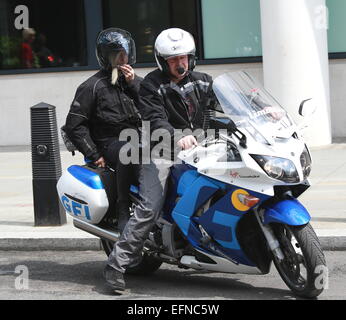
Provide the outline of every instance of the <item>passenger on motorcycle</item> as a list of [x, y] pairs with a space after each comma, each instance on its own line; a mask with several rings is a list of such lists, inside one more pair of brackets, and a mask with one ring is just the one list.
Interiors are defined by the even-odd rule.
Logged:
[[140, 125], [140, 116], [137, 108], [139, 87], [142, 79], [136, 75], [131, 66], [136, 60], [135, 44], [131, 36], [127, 31], [116, 28], [110, 28], [100, 32], [96, 41], [96, 54], [100, 67], [99, 71], [80, 85], [77, 90], [66, 120], [65, 131], [67, 135], [80, 152], [89, 160], [99, 167], [104, 167], [108, 165], [117, 171], [117, 184], [118, 196], [117, 201], [118, 215], [118, 229], [123, 229], [129, 217], [129, 190], [131, 183], [130, 177], [134, 170], [132, 165], [124, 165], [119, 159], [119, 151], [126, 142], [119, 141], [119, 134], [123, 129], [132, 128], [136, 130]]
[[[181, 29], [173, 28], [162, 31], [157, 38], [155, 44], [155, 59], [159, 68], [149, 73], [141, 83], [139, 107], [143, 120], [149, 120], [152, 131], [165, 128], [181, 149], [188, 149], [197, 144], [196, 138], [191, 134], [174, 138], [174, 129], [189, 129], [194, 130], [203, 126], [203, 114], [204, 108], [203, 104], [206, 100], [211, 89], [212, 78], [204, 73], [194, 72], [195, 62], [195, 43], [191, 34]], [[112, 252], [109, 256], [108, 264], [104, 272], [107, 283], [114, 289], [125, 289], [125, 283], [122, 275], [126, 269], [140, 263], [143, 246], [159, 215], [164, 203], [167, 183], [171, 165], [169, 161], [158, 163], [152, 158], [150, 164], [143, 164], [140, 169], [139, 180], [139, 191], [141, 202], [135, 209], [120, 238], [115, 244]]]

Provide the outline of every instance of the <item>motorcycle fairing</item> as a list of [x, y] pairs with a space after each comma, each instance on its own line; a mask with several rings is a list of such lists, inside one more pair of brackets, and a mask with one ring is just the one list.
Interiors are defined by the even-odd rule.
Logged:
[[288, 200], [284, 200], [276, 203], [269, 206], [266, 206], [264, 214], [264, 224], [275, 223], [281, 223], [293, 226], [305, 225], [312, 219], [306, 209], [298, 200], [294, 199], [290, 199]]
[[[232, 201], [232, 194], [240, 189], [236, 186], [230, 186], [224, 196], [213, 205], [200, 217], [194, 220], [201, 225], [206, 231], [220, 246], [223, 253], [239, 262], [239, 263], [251, 266], [256, 266], [246, 256], [239, 244], [236, 234], [236, 230], [239, 222], [243, 217], [251, 208], [245, 211], [238, 210], [234, 205]], [[251, 194], [263, 201], [268, 198], [266, 195], [255, 193], [252, 190]]]
[[[199, 173], [195, 170], [189, 170], [190, 166], [180, 167], [180, 170], [175, 172], [176, 184], [176, 195], [181, 197], [173, 209], [172, 214], [173, 219], [183, 233], [194, 247], [205, 251], [206, 248], [201, 247], [201, 240], [203, 236], [198, 226], [201, 225], [210, 236], [215, 240], [219, 250], [224, 254], [233, 259], [238, 263], [251, 266], [255, 266], [244, 254], [237, 240], [235, 232], [238, 222], [247, 211], [241, 211], [236, 209], [231, 200], [232, 193], [240, 188], [234, 186], [230, 186], [224, 183], [209, 178]], [[193, 216], [200, 207], [216, 194], [219, 190], [223, 190], [223, 196], [199, 217]], [[262, 200], [268, 199], [266, 195], [254, 193], [253, 190], [251, 193]]]
[[[174, 220], [177, 224], [185, 236], [188, 236], [188, 232], [191, 221], [191, 218], [198, 208], [210, 198], [219, 188], [218, 186], [213, 183], [207, 178], [200, 175], [190, 186], [182, 196], [174, 208], [172, 212], [172, 216]], [[178, 184], [178, 190], [181, 189]], [[182, 182], [185, 180], [181, 178]]]
[[[166, 199], [163, 209], [162, 218], [171, 223], [175, 222], [172, 217], [172, 212], [176, 204], [178, 198], [178, 187], [179, 183], [186, 172], [196, 172], [195, 168], [194, 168], [189, 165], [183, 163], [181, 164], [176, 164], [172, 166], [170, 171], [170, 175], [167, 188]], [[193, 174], [185, 174], [186, 183], [193, 183]], [[188, 181], [188, 177], [192, 178]]]

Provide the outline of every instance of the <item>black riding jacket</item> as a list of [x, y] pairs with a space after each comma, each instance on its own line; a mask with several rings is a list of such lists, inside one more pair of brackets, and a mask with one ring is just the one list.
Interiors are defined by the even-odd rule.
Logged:
[[140, 116], [136, 106], [138, 102], [138, 95], [141, 79], [137, 75], [131, 85], [127, 84], [123, 76], [120, 77], [116, 85], [111, 85], [110, 73], [101, 70], [87, 80], [78, 87], [68, 115], [66, 121], [65, 130], [67, 135], [76, 147], [84, 156], [93, 161], [97, 160], [102, 156], [100, 146], [104, 145], [110, 138], [118, 137], [122, 129], [131, 128], [137, 129], [139, 125]]
[[189, 75], [176, 84], [169, 79], [170, 78], [158, 69], [156, 69], [147, 75], [142, 82], [140, 88], [140, 102], [139, 106], [143, 120], [150, 120], [151, 126], [151, 131], [160, 128], [166, 128], [172, 136], [175, 129], [190, 129], [192, 130], [203, 127], [204, 112], [208, 98], [213, 96], [211, 87], [212, 79], [208, 74], [197, 72], [189, 72]]

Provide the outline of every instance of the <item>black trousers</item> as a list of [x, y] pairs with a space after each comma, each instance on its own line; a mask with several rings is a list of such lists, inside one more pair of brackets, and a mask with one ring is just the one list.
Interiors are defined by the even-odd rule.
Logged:
[[116, 171], [116, 175], [117, 179], [116, 183], [117, 189], [117, 208], [119, 213], [122, 210], [128, 210], [130, 203], [129, 196], [129, 192], [131, 184], [135, 183], [137, 178], [138, 166], [137, 164], [123, 164], [120, 160], [120, 154], [121, 148], [128, 142], [120, 141], [116, 138], [111, 138], [103, 147], [103, 156], [107, 164]]

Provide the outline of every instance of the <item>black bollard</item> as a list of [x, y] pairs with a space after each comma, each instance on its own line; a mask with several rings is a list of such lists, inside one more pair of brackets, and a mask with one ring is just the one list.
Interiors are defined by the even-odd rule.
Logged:
[[32, 158], [33, 190], [35, 226], [58, 226], [66, 223], [66, 214], [62, 207], [57, 194], [56, 185], [58, 180], [62, 173], [57, 124], [55, 106], [44, 103], [40, 103], [31, 107], [31, 136]]

